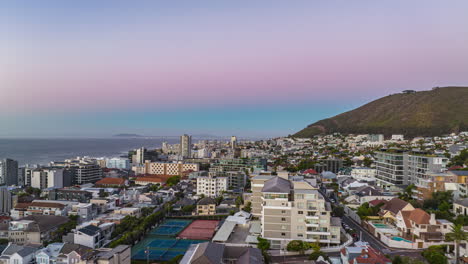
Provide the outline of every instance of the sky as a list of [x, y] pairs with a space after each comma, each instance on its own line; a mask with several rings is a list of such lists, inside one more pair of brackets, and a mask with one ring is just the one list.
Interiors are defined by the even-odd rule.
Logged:
[[133, 133], [145, 135], [177, 135], [182, 133], [265, 137], [284, 136], [295, 132], [316, 121], [347, 111], [378, 98], [407, 89], [428, 90], [435, 86], [468, 85], [468, 0], [443, 1], [423, 0], [365, 1], [306, 0], [210, 1], [91, 1], [23, 1], [0, 2], [0, 137], [99, 137], [122, 133]]

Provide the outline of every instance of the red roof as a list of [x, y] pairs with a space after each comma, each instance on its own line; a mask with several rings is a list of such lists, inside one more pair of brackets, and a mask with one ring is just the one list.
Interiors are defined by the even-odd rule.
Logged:
[[108, 178], [104, 178], [95, 183], [97, 185], [124, 185], [125, 183], [125, 179], [121, 178], [116, 178], [106, 177]]
[[449, 170], [456, 170], [463, 169], [463, 166], [457, 165], [453, 166], [449, 168], [447, 169]]
[[385, 257], [383, 253], [369, 246], [365, 249], [363, 249], [361, 255], [355, 258], [353, 262], [353, 263], [358, 264], [358, 263], [375, 264], [380, 264], [389, 263], [393, 262], [389, 259]]
[[312, 169], [308, 169], [306, 170], [302, 173], [309, 174], [318, 174], [318, 172], [316, 170]]
[[160, 183], [164, 181], [160, 178], [154, 177], [137, 177], [136, 179], [135, 177], [135, 182], [139, 181], [150, 182]]
[[376, 206], [382, 203], [385, 204], [387, 201], [386, 200], [376, 199], [369, 202], [369, 204], [373, 206]]

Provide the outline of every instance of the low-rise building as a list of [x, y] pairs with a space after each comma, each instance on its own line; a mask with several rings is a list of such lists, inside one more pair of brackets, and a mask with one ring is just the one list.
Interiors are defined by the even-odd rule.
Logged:
[[199, 215], [212, 215], [216, 214], [216, 203], [214, 199], [209, 197], [201, 198], [199, 202], [198, 200], [196, 214]]
[[68, 217], [59, 216], [43, 215], [33, 215], [25, 217], [19, 220], [9, 222], [9, 224], [0, 224], [0, 238], [8, 239], [10, 241], [14, 243], [23, 245], [31, 243], [34, 244], [42, 244], [43, 242], [51, 240], [53, 232], [59, 228], [63, 224], [69, 221]]

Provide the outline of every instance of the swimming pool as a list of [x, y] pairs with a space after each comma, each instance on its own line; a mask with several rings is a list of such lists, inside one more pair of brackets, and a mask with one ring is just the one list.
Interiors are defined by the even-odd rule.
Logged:
[[390, 239], [397, 241], [403, 241], [409, 243], [413, 243], [413, 242], [400, 237], [395, 237], [397, 236], [393, 237]]
[[374, 227], [379, 228], [389, 228], [389, 226], [385, 224], [376, 223], [372, 223]]

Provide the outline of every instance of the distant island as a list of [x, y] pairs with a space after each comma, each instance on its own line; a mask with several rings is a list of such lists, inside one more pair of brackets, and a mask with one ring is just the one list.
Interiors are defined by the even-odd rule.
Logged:
[[141, 135], [135, 134], [123, 133], [122, 134], [118, 134], [112, 136], [114, 137], [144, 137]]

